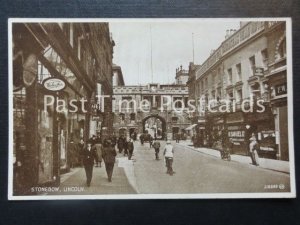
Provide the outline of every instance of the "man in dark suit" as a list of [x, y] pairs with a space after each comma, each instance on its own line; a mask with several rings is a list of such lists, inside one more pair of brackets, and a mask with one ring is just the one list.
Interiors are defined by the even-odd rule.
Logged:
[[132, 155], [134, 150], [134, 146], [132, 138], [131, 140], [130, 138], [128, 144], [127, 142], [128, 154], [128, 160], [131, 160]]
[[93, 146], [92, 148], [92, 143], [89, 141], [87, 144], [87, 145], [82, 152], [83, 164], [85, 169], [87, 181], [86, 182], [88, 187], [89, 187], [92, 179], [93, 168], [94, 162], [95, 161], [97, 160], [97, 155], [96, 150]]

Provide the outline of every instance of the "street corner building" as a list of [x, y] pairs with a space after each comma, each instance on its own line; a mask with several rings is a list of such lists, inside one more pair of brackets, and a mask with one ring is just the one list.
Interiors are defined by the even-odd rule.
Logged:
[[152, 198], [272, 198], [295, 197], [295, 176], [294, 165], [291, 42], [291, 20], [287, 18], [254, 19], [158, 19], [92, 19], [65, 20], [61, 19], [10, 19], [9, 24], [10, 117], [9, 182], [9, 199], [17, 200], [32, 199], [105, 199]]
[[[105, 95], [112, 96], [112, 63], [114, 42], [110, 33], [108, 23], [23, 23], [17, 22], [12, 24], [12, 45], [13, 113], [13, 195], [29, 195], [34, 194], [30, 191], [31, 187], [47, 185], [60, 185], [60, 175], [69, 171], [71, 158], [74, 157], [74, 143], [78, 143], [80, 139], [87, 140], [91, 135], [95, 135], [100, 132], [104, 136], [112, 132], [111, 97], [105, 99], [105, 108], [92, 108], [93, 104], [98, 101], [95, 95]], [[76, 112], [70, 112], [68, 108], [70, 99], [84, 99], [85, 112], [80, 106]], [[44, 111], [45, 101], [50, 97], [55, 101]], [[55, 108], [64, 101], [63, 110], [59, 111]]]
[[[202, 65], [189, 64], [189, 78], [188, 82], [189, 92], [189, 98], [197, 100], [200, 96], [204, 96], [205, 103], [203, 112], [193, 115], [193, 121], [194, 127], [192, 129], [199, 138], [195, 141], [195, 145], [202, 146], [208, 146], [216, 149], [220, 148], [220, 144], [222, 137], [222, 131], [227, 130], [226, 134], [233, 142], [233, 146], [231, 150], [232, 154], [248, 155], [249, 140], [252, 134], [255, 134], [260, 143], [260, 148], [259, 155], [264, 158], [287, 161], [289, 161], [289, 142], [287, 92], [287, 78], [293, 74], [287, 74], [287, 58], [286, 25], [286, 21], [253, 21], [249, 22], [241, 22], [239, 29], [226, 30], [225, 39], [218, 48], [212, 51], [210, 56], [206, 59]], [[244, 100], [248, 100], [252, 97], [254, 99], [254, 112], [243, 111], [241, 105]], [[231, 102], [230, 110], [225, 112], [221, 112], [217, 109], [223, 105], [222, 98]], [[264, 110], [260, 112], [255, 111], [258, 100], [261, 100]], [[208, 104], [210, 100], [214, 103], [210, 105], [211, 110], [207, 110]]]

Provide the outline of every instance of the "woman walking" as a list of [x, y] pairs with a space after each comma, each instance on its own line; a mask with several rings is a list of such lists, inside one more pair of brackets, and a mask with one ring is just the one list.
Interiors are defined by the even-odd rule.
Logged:
[[108, 178], [109, 183], [110, 182], [112, 181], [112, 177], [115, 160], [117, 153], [115, 149], [112, 144], [111, 140], [109, 139], [105, 141], [104, 142], [104, 143], [102, 155], [105, 165]]
[[100, 138], [96, 139], [96, 141], [95, 145], [94, 145], [96, 150], [97, 156], [96, 168], [97, 167], [101, 167], [102, 157], [102, 148], [101, 139]]

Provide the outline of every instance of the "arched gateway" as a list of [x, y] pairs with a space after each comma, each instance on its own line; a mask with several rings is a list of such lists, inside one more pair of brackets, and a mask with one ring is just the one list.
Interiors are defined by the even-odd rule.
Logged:
[[162, 117], [158, 115], [151, 115], [147, 116], [143, 119], [141, 124], [143, 133], [147, 133], [151, 134], [152, 137], [162, 140], [165, 137], [166, 133], [166, 120]]

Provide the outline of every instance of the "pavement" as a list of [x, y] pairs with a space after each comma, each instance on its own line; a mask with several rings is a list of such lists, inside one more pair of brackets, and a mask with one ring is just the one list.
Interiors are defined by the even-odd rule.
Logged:
[[[258, 167], [286, 173], [290, 173], [290, 163], [287, 161], [278, 160], [262, 158], [259, 158], [259, 165]], [[180, 143], [176, 143], [176, 145], [188, 148], [192, 150], [196, 151], [212, 156], [219, 158], [220, 158], [220, 151], [214, 149], [202, 147], [197, 148], [192, 146], [192, 144], [190, 140], [186, 140], [188, 141], [180, 141]], [[251, 158], [247, 156], [237, 155], [232, 154], [231, 156], [231, 160], [237, 162], [248, 164], [252, 164]]]
[[[126, 158], [123, 158], [121, 154], [119, 154], [115, 164], [112, 178], [112, 182], [108, 182], [104, 163], [102, 163], [102, 167], [93, 167], [93, 176], [91, 186], [87, 188], [86, 181], [86, 177], [84, 168], [80, 167], [74, 168], [68, 173], [61, 175], [61, 184], [58, 191], [54, 192], [48, 192], [47, 195], [95, 195], [118, 194], [136, 194], [137, 192], [132, 184], [131, 185], [127, 176], [124, 167], [124, 160], [130, 161], [127, 163], [126, 170], [130, 177], [130, 164], [133, 163]], [[132, 182], [132, 178], [130, 181]]]

